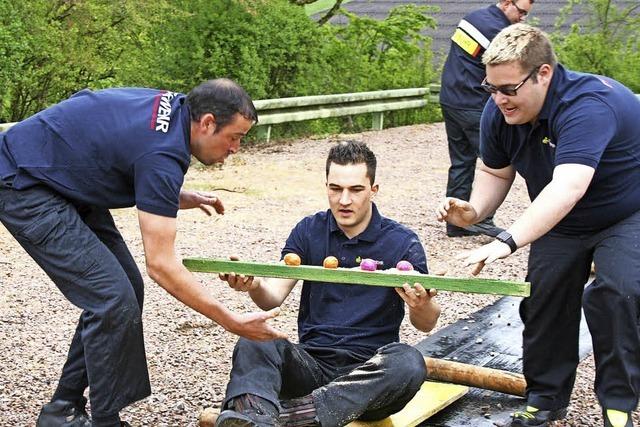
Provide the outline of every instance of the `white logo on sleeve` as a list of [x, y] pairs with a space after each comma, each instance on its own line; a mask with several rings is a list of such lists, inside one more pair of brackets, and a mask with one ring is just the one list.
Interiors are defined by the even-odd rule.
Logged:
[[172, 109], [171, 103], [170, 101], [178, 94], [174, 92], [163, 92], [157, 96], [154, 105], [152, 127], [157, 131], [167, 133], [169, 129]]

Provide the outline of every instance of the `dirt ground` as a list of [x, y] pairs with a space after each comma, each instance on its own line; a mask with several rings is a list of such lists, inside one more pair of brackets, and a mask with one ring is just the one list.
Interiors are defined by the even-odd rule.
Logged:
[[[365, 140], [377, 155], [379, 192], [376, 201], [382, 213], [416, 230], [426, 248], [431, 272], [445, 272], [452, 276], [467, 276], [469, 271], [455, 260], [454, 255], [488, 241], [486, 237], [446, 238], [443, 225], [435, 220], [434, 207], [444, 194], [448, 164], [443, 124], [406, 127], [319, 139], [309, 139], [249, 148], [228, 160], [224, 166], [211, 168], [193, 167], [187, 175], [185, 187], [190, 189], [213, 190], [225, 201], [226, 215], [209, 218], [197, 210], [179, 213], [178, 256], [220, 258], [234, 254], [245, 260], [268, 262], [277, 261], [282, 246], [291, 229], [302, 217], [327, 208], [324, 186], [324, 163], [329, 147], [339, 139]], [[207, 406], [219, 406], [224, 394], [235, 337], [204, 317], [180, 304], [145, 275], [142, 247], [135, 209], [113, 210], [114, 217], [142, 271], [146, 282], [144, 317], [146, 347], [153, 392], [151, 396], [125, 409], [121, 416], [135, 426], [195, 426], [200, 411]], [[66, 301], [50, 281], [0, 225], [0, 426], [33, 426], [41, 405], [48, 401], [55, 387], [80, 310]], [[601, 426], [599, 408], [592, 390], [594, 372], [593, 361], [590, 357], [581, 364], [568, 418], [555, 426]], [[444, 310], [437, 328], [441, 328], [496, 300], [492, 296], [442, 292], [438, 298]], [[227, 307], [239, 312], [255, 311], [255, 307], [246, 295], [234, 292], [213, 275], [200, 274], [200, 278]], [[508, 259], [485, 268], [482, 276], [523, 281], [528, 249], [522, 249]], [[529, 203], [524, 186], [520, 179], [495, 217], [498, 224], [508, 226]], [[299, 286], [283, 305], [282, 314], [272, 322], [295, 341]], [[406, 318], [401, 333], [401, 340], [413, 345], [425, 338], [424, 334], [413, 330]], [[637, 411], [634, 422], [640, 423]]]

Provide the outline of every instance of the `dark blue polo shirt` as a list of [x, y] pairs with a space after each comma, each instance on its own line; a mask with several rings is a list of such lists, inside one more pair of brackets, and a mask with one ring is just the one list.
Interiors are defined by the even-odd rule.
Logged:
[[482, 55], [493, 38], [504, 28], [511, 24], [505, 14], [495, 4], [488, 7], [474, 11], [463, 18], [453, 35], [450, 50], [443, 69], [441, 81], [440, 103], [445, 106], [457, 109], [481, 111], [489, 97], [488, 93], [483, 90], [480, 85], [485, 76], [485, 66], [481, 63]]
[[84, 90], [61, 102], [17, 124], [0, 136], [0, 183], [21, 190], [43, 183], [74, 202], [108, 208], [118, 208], [136, 206], [143, 211], [175, 218], [178, 209], [180, 189], [190, 161], [190, 118], [184, 94], [148, 89], [121, 88], [96, 91]]
[[596, 169], [593, 179], [586, 193], [573, 209], [554, 229], [560, 232], [574, 234], [600, 230], [616, 223], [640, 209], [640, 101], [630, 90], [615, 80], [600, 76], [573, 72], [558, 64], [536, 124], [508, 125], [493, 100], [489, 101], [482, 115], [480, 148], [482, 159], [488, 167], [497, 169], [512, 165], [526, 181], [530, 199], [534, 199], [551, 180], [555, 166], [563, 164], [582, 164]]
[[[404, 316], [404, 302], [393, 288], [305, 281], [302, 289], [298, 320], [299, 341], [314, 347], [332, 347], [350, 350], [369, 358], [379, 347], [399, 340], [399, 328]], [[372, 218], [367, 228], [359, 235], [351, 239], [347, 238], [338, 226], [330, 210], [307, 217], [300, 221], [292, 231], [282, 251], [282, 257], [288, 253], [297, 253], [301, 258], [302, 264], [321, 266], [326, 256], [335, 256], [339, 261], [340, 267], [350, 268], [359, 266], [361, 258], [369, 258], [384, 262], [384, 269], [394, 267], [399, 260], [410, 261], [418, 272], [427, 273], [426, 255], [417, 235], [406, 227], [392, 220], [382, 217], [374, 204]]]

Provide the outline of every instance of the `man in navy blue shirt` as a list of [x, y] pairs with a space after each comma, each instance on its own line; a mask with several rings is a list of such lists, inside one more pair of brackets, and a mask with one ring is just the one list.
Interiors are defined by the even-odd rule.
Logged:
[[[636, 409], [640, 392], [640, 178], [640, 102], [629, 89], [608, 77], [572, 72], [558, 64], [548, 37], [538, 29], [517, 23], [498, 34], [483, 57], [488, 72], [482, 86], [493, 95], [483, 111], [481, 126], [481, 153], [483, 164], [476, 177], [470, 202], [449, 198], [438, 208], [438, 218], [463, 226], [480, 220], [502, 203], [518, 172], [525, 180], [532, 203], [523, 214], [493, 242], [470, 253], [465, 262], [475, 265], [476, 275], [484, 265], [508, 256], [518, 248], [531, 243], [527, 278], [532, 284], [532, 296], [523, 300], [520, 310], [523, 323], [523, 369], [527, 384], [527, 408], [513, 415], [512, 426], [545, 426], [548, 421], [564, 417], [574, 382], [578, 358], [578, 334], [582, 305], [592, 337], [596, 367], [595, 391], [603, 410], [604, 426], [627, 427], [632, 426], [631, 413]], [[589, 276], [592, 259], [595, 263], [595, 281], [582, 291]]]
[[[241, 139], [258, 119], [251, 99], [241, 87], [229, 79], [205, 81], [187, 95], [151, 89], [111, 89], [94, 92], [86, 90], [19, 123], [0, 135], [0, 220], [27, 252], [45, 271], [68, 300], [83, 310], [56, 390], [50, 403], [44, 405], [37, 422], [38, 427], [75, 426], [120, 426], [119, 412], [123, 407], [150, 394], [142, 327], [143, 279], [108, 209], [137, 206], [148, 275], [180, 301], [215, 321], [231, 332], [252, 339], [271, 339], [285, 336], [265, 322], [278, 312], [239, 314], [231, 312], [212, 296], [181, 263], [175, 254], [176, 218], [178, 209], [199, 207], [209, 214], [209, 205], [222, 215], [224, 208], [221, 201], [209, 195], [180, 190], [192, 156], [207, 165], [219, 162], [238, 150]], [[88, 421], [83, 394], [88, 385], [93, 421]]]
[[[469, 200], [479, 149], [480, 118], [485, 104], [489, 96], [479, 85], [485, 76], [485, 68], [481, 61], [482, 55], [489, 46], [491, 41], [500, 30], [514, 23], [524, 21], [531, 9], [535, 0], [499, 0], [497, 4], [471, 12], [460, 21], [452, 37], [451, 47], [442, 72], [440, 102], [446, 130], [451, 164], [449, 169], [446, 196]], [[465, 229], [451, 224], [446, 224], [446, 232], [449, 237], [455, 237], [482, 234], [493, 236], [504, 230], [495, 226], [492, 215], [481, 222]]]
[[[404, 316], [404, 305], [408, 304], [411, 323], [420, 331], [430, 331], [435, 325], [441, 309], [433, 297], [436, 290], [426, 290], [419, 284], [396, 289], [390, 288], [304, 281], [302, 289], [298, 318], [299, 345], [283, 339], [260, 343], [241, 338], [235, 347], [231, 377], [216, 426], [341, 426], [358, 418], [370, 420], [381, 419], [401, 409], [416, 393], [427, 376], [424, 359], [415, 348], [399, 343], [399, 328]], [[281, 254], [297, 254], [304, 265], [322, 266], [326, 256], [336, 256], [341, 267], [354, 268], [365, 258], [381, 261], [385, 267], [392, 267], [402, 260], [409, 261], [419, 273], [427, 273], [426, 256], [417, 234], [398, 223], [381, 216], [372, 201], [379, 188], [375, 182], [376, 158], [364, 143], [342, 142], [330, 149], [326, 164], [326, 185], [330, 209], [305, 218], [294, 227]], [[296, 285], [297, 280], [247, 277], [230, 274], [220, 276], [236, 290], [246, 291], [260, 308], [267, 310], [280, 306]]]

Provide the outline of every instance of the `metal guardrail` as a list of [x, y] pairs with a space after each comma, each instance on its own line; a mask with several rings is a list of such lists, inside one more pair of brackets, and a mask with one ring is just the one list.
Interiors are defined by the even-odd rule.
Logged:
[[403, 109], [422, 108], [430, 102], [438, 102], [440, 85], [431, 85], [427, 88], [415, 88], [338, 94], [261, 100], [254, 101], [259, 116], [258, 129], [260, 139], [269, 140], [272, 125], [282, 123], [369, 113], [373, 113], [372, 124], [372, 130], [379, 130], [383, 129], [384, 112]]

